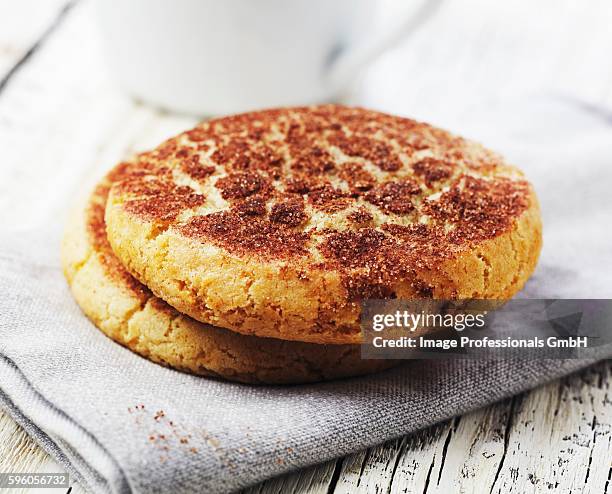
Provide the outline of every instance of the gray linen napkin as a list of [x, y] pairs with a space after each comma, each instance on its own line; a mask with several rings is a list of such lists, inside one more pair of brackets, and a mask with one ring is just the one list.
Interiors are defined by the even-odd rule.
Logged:
[[[286, 387], [253, 387], [190, 376], [152, 364], [113, 343], [91, 325], [73, 302], [59, 267], [58, 252], [61, 224], [46, 231], [8, 233], [0, 241], [0, 406], [4, 407], [41, 445], [67, 467], [84, 486], [98, 492], [226, 492], [284, 472], [359, 450], [509, 396], [579, 369], [594, 360], [520, 361], [435, 360], [424, 365], [418, 360], [375, 376], [321, 384]], [[521, 297], [611, 298], [610, 268], [612, 261], [610, 223], [612, 208], [612, 117], [570, 101], [533, 99], [513, 108], [490, 133], [490, 142], [524, 168], [540, 195], [545, 225], [545, 245], [539, 266]], [[612, 357], [609, 347], [601, 349], [594, 359]], [[486, 119], [482, 119], [482, 136], [487, 133]]]

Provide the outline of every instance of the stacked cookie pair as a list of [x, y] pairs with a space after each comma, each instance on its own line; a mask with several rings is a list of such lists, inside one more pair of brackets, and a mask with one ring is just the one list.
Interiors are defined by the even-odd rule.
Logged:
[[242, 382], [271, 383], [307, 382], [371, 373], [391, 366], [393, 361], [361, 360], [359, 323], [362, 301], [369, 298], [509, 298], [519, 291], [536, 266], [541, 243], [541, 226], [537, 199], [522, 173], [479, 145], [419, 122], [357, 108], [328, 105], [263, 111], [211, 120], [115, 167], [95, 189], [86, 206], [76, 212], [67, 229], [63, 244], [63, 266], [73, 294], [85, 314], [110, 338], [150, 360], [196, 374], [211, 375]]

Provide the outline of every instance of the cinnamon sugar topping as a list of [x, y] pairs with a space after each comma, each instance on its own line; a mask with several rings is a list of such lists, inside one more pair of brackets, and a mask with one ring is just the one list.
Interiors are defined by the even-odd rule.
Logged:
[[367, 171], [361, 163], [353, 162], [348, 162], [343, 165], [339, 174], [340, 177], [348, 183], [353, 193], [359, 194], [372, 188], [376, 183], [376, 179], [372, 174]]
[[364, 136], [358, 136], [354, 135], [350, 137], [339, 133], [330, 139], [331, 144], [339, 147], [343, 152], [352, 157], [361, 157], [369, 160], [384, 171], [396, 171], [400, 169], [402, 164], [398, 157], [389, 145], [381, 141]]
[[430, 158], [426, 158], [412, 165], [412, 167], [416, 175], [423, 177], [428, 186], [438, 181], [450, 178], [453, 172], [453, 166], [451, 162]]
[[304, 205], [303, 201], [292, 201], [289, 202], [274, 204], [270, 214], [270, 220], [274, 223], [278, 223], [290, 226], [297, 226], [302, 223], [308, 218], [304, 211]]
[[257, 218], [246, 218], [231, 212], [224, 211], [203, 216], [195, 216], [186, 224], [179, 227], [178, 231], [188, 237], [196, 238], [202, 241], [209, 241], [214, 244], [239, 254], [246, 254], [255, 252], [260, 255], [276, 259], [306, 255], [306, 243], [309, 238], [309, 234], [292, 231], [284, 225]]
[[269, 186], [268, 181], [256, 173], [252, 172], [237, 172], [229, 175], [218, 180], [215, 185], [221, 192], [222, 197], [227, 200], [238, 199], [242, 199], [257, 193], [264, 193], [268, 192]]
[[348, 194], [328, 183], [321, 183], [321, 184], [311, 188], [308, 193], [308, 200], [314, 207], [328, 212], [332, 212], [344, 209], [349, 205]]
[[531, 188], [524, 180], [504, 176], [502, 160], [480, 146], [423, 123], [358, 108], [328, 105], [308, 108], [293, 108], [249, 113], [208, 121], [117, 168], [113, 176], [113, 192], [125, 210], [148, 221], [162, 221], [174, 231], [207, 244], [211, 243], [234, 255], [252, 257], [265, 261], [296, 258], [312, 267], [339, 271], [349, 292], [356, 297], [368, 295], [393, 296], [396, 280], [409, 280], [417, 292], [426, 293], [430, 288], [417, 275], [419, 270], [433, 268], [438, 260], [452, 255], [476, 242], [503, 234], [530, 204]]
[[242, 201], [234, 203], [233, 210], [238, 214], [244, 216], [258, 216], [266, 214], [266, 204], [265, 200], [261, 197], [250, 197]]
[[347, 219], [353, 223], [358, 225], [362, 225], [370, 222], [374, 219], [373, 215], [363, 208], [360, 208], [348, 214]]
[[400, 215], [407, 214], [415, 209], [410, 197], [420, 193], [420, 187], [415, 182], [408, 180], [394, 182], [387, 182], [377, 186], [371, 190], [364, 196], [367, 201], [377, 206], [386, 213], [392, 213]]
[[450, 239], [455, 243], [493, 238], [500, 233], [507, 230], [516, 217], [528, 207], [528, 198], [529, 186], [526, 181], [512, 181], [504, 178], [492, 179], [483, 179], [470, 176], [463, 176], [451, 189], [443, 194], [438, 201], [427, 202], [423, 210], [438, 220], [455, 224], [455, 230], [450, 235]]

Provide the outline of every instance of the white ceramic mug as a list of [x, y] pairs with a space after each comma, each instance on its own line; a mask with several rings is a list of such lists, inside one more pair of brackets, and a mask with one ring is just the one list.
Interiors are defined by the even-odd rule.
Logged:
[[420, 9], [391, 26], [372, 32], [372, 9], [377, 4], [372, 0], [123, 0], [119, 2], [97, 0], [97, 14], [110, 61], [126, 89], [138, 98], [171, 110], [200, 115], [214, 115], [232, 113], [267, 107], [308, 104], [333, 100], [362, 66], [372, 60], [433, 11], [440, 0], [423, 0]]

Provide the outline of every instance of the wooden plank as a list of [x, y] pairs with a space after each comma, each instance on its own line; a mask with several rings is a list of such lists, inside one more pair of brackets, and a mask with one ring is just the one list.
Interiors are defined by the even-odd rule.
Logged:
[[415, 492], [472, 492], [484, 485], [492, 485], [504, 451], [504, 437], [511, 414], [512, 399], [504, 402], [424, 430], [400, 440], [393, 441], [381, 446], [347, 457], [344, 461], [334, 493], [359, 493], [382, 492], [400, 493]]
[[[612, 364], [607, 363], [584, 373], [533, 391], [516, 400], [516, 406], [509, 400], [396, 441], [352, 455], [340, 461], [337, 479], [333, 479], [335, 461], [267, 481], [243, 492], [250, 494], [262, 493], [324, 493], [381, 492], [402, 493], [425, 492], [480, 492], [484, 490], [494, 492], [607, 492], [611, 470], [612, 448], [610, 436], [612, 428], [612, 397], [610, 390]], [[61, 468], [41, 452], [33, 458], [40, 465], [47, 465], [43, 471], [52, 471]], [[0, 422], [0, 433], [5, 442], [7, 426]], [[31, 440], [22, 432], [18, 440], [26, 443]]]
[[602, 493], [609, 489], [609, 478], [612, 467], [612, 396], [611, 391], [612, 363], [605, 362], [584, 372], [531, 392], [520, 403], [513, 418], [504, 461], [492, 491], [498, 493], [515, 492], [519, 493], [548, 491], [561, 492]]
[[[59, 465], [36, 444], [10, 417], [0, 410], [0, 472], [31, 473], [48, 473], [65, 472], [64, 468]], [[1, 491], [4, 492], [18, 494], [35, 491], [40, 493], [39, 489], [13, 489]], [[84, 490], [77, 484], [70, 483], [73, 487], [72, 494], [84, 494]], [[56, 493], [65, 493], [67, 489], [45, 489], [45, 493], [51, 494]]]
[[435, 484], [432, 480], [426, 492], [431, 492], [443, 494], [448, 492], [475, 493], [480, 491], [483, 486], [493, 485], [499, 468], [503, 460], [505, 449], [505, 442], [508, 427], [511, 422], [514, 399], [510, 399], [494, 405], [463, 416], [451, 436], [443, 463], [437, 471]]
[[307, 492], [313, 482], [332, 493], [415, 493], [548, 492], [577, 492], [594, 493], [609, 492], [612, 473], [612, 395], [609, 390], [612, 379], [612, 363], [608, 362], [582, 373], [408, 436], [339, 460], [336, 478], [330, 477], [331, 463], [308, 469], [308, 482], [304, 483], [303, 473], [299, 472], [265, 482], [249, 490], [249, 494], [280, 492]]
[[275, 478], [250, 488], [243, 491], [243, 494], [328, 494], [333, 478], [336, 466], [336, 461], [331, 461], [320, 465], [300, 470], [292, 474]]
[[0, 94], [0, 147], [3, 151], [2, 169], [3, 178], [0, 184], [0, 221], [3, 225], [27, 228], [46, 223], [53, 217], [56, 222], [73, 199], [70, 194], [45, 194], [45, 190], [64, 190], [87, 191], [101, 173], [131, 152], [155, 144], [177, 132], [189, 127], [195, 122], [194, 118], [169, 115], [147, 106], [137, 104], [117, 87], [112, 76], [101, 62], [99, 47], [91, 34], [93, 27], [88, 4], [78, 4], [65, 17], [61, 29], [49, 36], [46, 42], [14, 76]]
[[[79, 4], [65, 13], [58, 28], [47, 33], [43, 40], [0, 90], [0, 147], [4, 154], [0, 165], [2, 173], [0, 184], [0, 220], [5, 227], [25, 228], [61, 218], [60, 212], [81, 193], [86, 193], [104, 171], [122, 158], [136, 151], [145, 149], [192, 125], [194, 118], [170, 115], [136, 103], [120, 91], [98, 55], [99, 48], [93, 38], [89, 4]], [[64, 472], [63, 468], [40, 448], [4, 412], [0, 411], [0, 471], [35, 472]], [[31, 1], [1, 3], [0, 12], [10, 3], [12, 12], [21, 13], [20, 7], [34, 9]], [[75, 190], [54, 203], [46, 190]], [[36, 2], [44, 12], [53, 2]], [[72, 492], [77, 494], [85, 491], [75, 485]], [[8, 20], [0, 16], [0, 27]], [[23, 182], [30, 184], [24, 193]]]
[[397, 465], [400, 453], [404, 444], [404, 439], [398, 439], [360, 453], [350, 455], [344, 459], [338, 480], [333, 493], [343, 494], [375, 492], [380, 488], [391, 484]]
[[419, 492], [426, 492], [431, 484], [437, 480], [437, 473], [442, 467], [447, 451], [447, 446], [457, 424], [462, 420], [458, 417], [453, 420], [445, 422], [408, 436], [404, 444], [390, 488], [392, 494]]
[[[397, 441], [350, 456], [338, 464], [331, 462], [267, 482], [250, 490], [254, 492], [418, 492], [453, 492], [457, 487], [465, 493], [493, 489], [504, 493], [519, 478], [521, 488], [537, 492], [556, 485], [559, 491], [603, 492], [610, 489], [610, 371], [608, 367], [579, 378], [572, 378], [530, 393], [517, 402], [516, 416], [509, 420], [509, 402], [489, 408]], [[11, 77], [0, 94], [0, 147], [4, 153], [2, 166], [7, 172], [0, 187], [0, 219], [5, 225], [18, 219], [20, 226], [47, 221], [65, 207], [64, 201], [50, 203], [44, 191], [68, 182], [76, 191], [80, 184], [89, 184], [106, 168], [132, 151], [146, 148], [192, 124], [193, 118], [174, 117], [135, 103], [119, 91], [97, 55], [98, 48], [90, 34], [92, 27], [84, 6], [79, 5], [68, 13], [62, 23]], [[44, 453], [11, 421], [0, 413], [0, 469], [19, 468], [41, 471], [60, 471], [60, 467]], [[31, 184], [32, 191], [25, 199], [14, 196], [23, 180]]]
[[[429, 482], [433, 468], [442, 457], [448, 435], [455, 421], [449, 421], [424, 430], [398, 440], [391, 441], [377, 447], [350, 455], [337, 461], [335, 475], [331, 475], [335, 461], [309, 469], [314, 476], [320, 476], [319, 480], [310, 481], [324, 489], [313, 492], [354, 493], [387, 492], [397, 493], [416, 492], [424, 492]], [[299, 471], [279, 478], [267, 481], [246, 491], [245, 494], [284, 492], [277, 490], [277, 486], [295, 486], [296, 490], [287, 492], [310, 493], [309, 486], [303, 484], [300, 478], [303, 472]]]
[[66, 0], [46, 0], [42, 2], [38, 0], [1, 0], [0, 5], [0, 89], [6, 83], [5, 79], [18, 66], [34, 53], [53, 29], [56, 24], [60, 22], [63, 13], [69, 4]]

